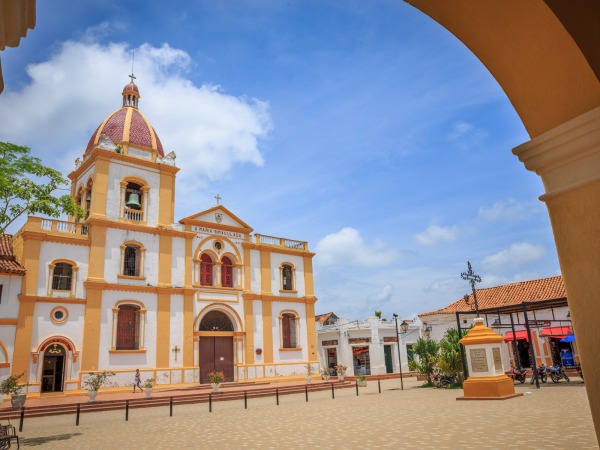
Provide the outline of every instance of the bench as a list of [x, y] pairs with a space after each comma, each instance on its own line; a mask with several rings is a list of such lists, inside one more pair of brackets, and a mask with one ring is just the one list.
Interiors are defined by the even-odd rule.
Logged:
[[20, 448], [19, 440], [15, 427], [9, 424], [10, 425], [0, 425], [0, 450], [7, 449], [11, 448], [11, 441], [16, 441], [17, 446], [16, 449]]

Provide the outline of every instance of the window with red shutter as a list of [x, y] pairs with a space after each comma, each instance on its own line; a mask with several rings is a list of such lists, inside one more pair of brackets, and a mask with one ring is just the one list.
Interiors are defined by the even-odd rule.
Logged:
[[139, 329], [140, 307], [133, 305], [120, 305], [117, 318], [117, 329], [116, 350], [135, 350], [139, 349], [139, 338], [138, 333]]
[[209, 286], [213, 286], [213, 264], [212, 260], [208, 254], [202, 254], [201, 257], [200, 279], [201, 285]]
[[233, 287], [233, 266], [231, 260], [227, 257], [222, 257], [221, 274], [221, 285], [224, 287]]

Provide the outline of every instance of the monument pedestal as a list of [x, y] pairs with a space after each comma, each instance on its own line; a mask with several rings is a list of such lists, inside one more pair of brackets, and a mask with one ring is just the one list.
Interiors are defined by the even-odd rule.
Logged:
[[513, 380], [504, 374], [500, 344], [504, 339], [489, 327], [483, 326], [483, 318], [475, 318], [475, 324], [460, 341], [465, 347], [470, 377], [463, 382], [464, 397], [457, 398], [457, 400], [501, 400], [513, 398], [522, 395], [515, 392]]

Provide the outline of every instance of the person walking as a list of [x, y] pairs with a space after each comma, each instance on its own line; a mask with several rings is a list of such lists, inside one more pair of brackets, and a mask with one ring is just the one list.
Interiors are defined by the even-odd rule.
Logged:
[[135, 393], [136, 386], [141, 390], [139, 391], [143, 392], [143, 388], [141, 386], [141, 376], [139, 370], [140, 369], [136, 369], [135, 376], [134, 375], [133, 393]]

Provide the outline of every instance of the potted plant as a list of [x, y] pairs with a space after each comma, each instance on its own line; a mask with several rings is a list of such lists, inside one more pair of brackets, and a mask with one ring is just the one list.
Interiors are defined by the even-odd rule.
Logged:
[[113, 372], [101, 371], [103, 372], [95, 373], [95, 374], [90, 372], [87, 380], [84, 382], [83, 387], [88, 390], [87, 394], [89, 398], [89, 402], [94, 402], [99, 390], [103, 385], [107, 383], [108, 379], [116, 374]]
[[224, 373], [220, 371], [213, 371], [215, 372], [210, 372], [208, 375], [211, 385], [213, 389], [213, 393], [220, 393], [219, 389], [221, 384], [224, 380]]
[[347, 366], [340, 364], [339, 364], [335, 366], [335, 371], [336, 369], [338, 380], [340, 381], [344, 381], [345, 374], [347, 369]]
[[311, 363], [307, 363], [306, 365], [307, 371], [306, 380], [306, 384], [311, 384], [312, 380], [312, 367]]
[[329, 381], [331, 374], [331, 369], [329, 368], [325, 368], [323, 369], [322, 370], [322, 377], [325, 382], [329, 382]]
[[153, 388], [155, 380], [154, 378], [149, 378], [145, 380], [143, 384], [143, 388], [145, 393], [145, 397], [147, 398], [151, 398], [151, 395], [153, 391]]
[[362, 387], [366, 387], [367, 385], [367, 379], [366, 375], [362, 374], [358, 376], [357, 379], [358, 386]]
[[0, 392], [3, 396], [11, 394], [11, 403], [13, 408], [20, 408], [24, 405], [26, 398], [26, 394], [23, 393], [23, 389], [28, 385], [26, 384], [19, 384], [18, 381], [25, 373], [22, 373], [18, 375], [12, 375], [3, 380], [0, 384]]

